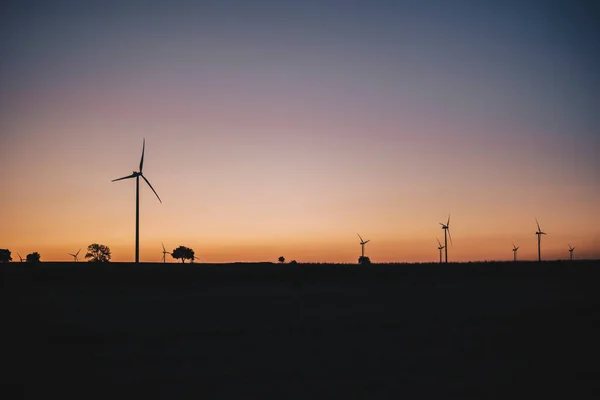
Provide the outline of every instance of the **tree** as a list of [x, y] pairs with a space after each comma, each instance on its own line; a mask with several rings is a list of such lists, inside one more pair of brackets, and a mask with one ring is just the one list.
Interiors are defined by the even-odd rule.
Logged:
[[279, 262], [283, 264], [285, 262], [285, 258], [282, 256], [281, 255], [278, 259]]
[[179, 246], [179, 247], [173, 250], [171, 254], [171, 256], [175, 259], [181, 259], [182, 263], [185, 263], [185, 260], [188, 259], [193, 261], [195, 258], [194, 250], [191, 249], [184, 246]]
[[358, 263], [362, 265], [367, 265], [371, 263], [370, 258], [366, 256], [360, 256], [358, 260]]
[[39, 263], [40, 261], [41, 256], [40, 255], [38, 252], [33, 252], [35, 253], [31, 253], [26, 256], [26, 261], [29, 263]]
[[8, 262], [12, 261], [11, 252], [10, 250], [6, 249], [0, 249], [0, 261], [1, 263]]
[[297, 261], [296, 260], [292, 260], [291, 262], [290, 260], [290, 264], [295, 264], [293, 265], [297, 264]]
[[109, 262], [111, 256], [111, 252], [109, 247], [104, 245], [96, 244], [98, 243], [93, 243], [87, 247], [87, 252], [84, 258], [89, 258], [88, 262]]

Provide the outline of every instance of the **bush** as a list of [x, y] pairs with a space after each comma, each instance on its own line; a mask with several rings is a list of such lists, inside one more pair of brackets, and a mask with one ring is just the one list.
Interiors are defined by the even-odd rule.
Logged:
[[40, 255], [38, 252], [33, 252], [35, 253], [31, 253], [26, 256], [26, 261], [30, 263], [39, 263], [40, 261], [41, 256]]

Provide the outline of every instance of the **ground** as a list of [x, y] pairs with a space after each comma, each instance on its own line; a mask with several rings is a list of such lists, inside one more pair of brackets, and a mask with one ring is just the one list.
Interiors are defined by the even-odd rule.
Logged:
[[25, 265], [2, 265], [2, 339], [5, 370], [0, 381], [32, 399], [44, 393], [72, 391], [85, 384], [79, 393], [87, 397], [129, 392], [138, 397], [143, 391], [169, 398], [192, 394], [223, 398], [262, 398], [268, 395], [289, 399], [355, 397], [359, 398], [450, 397], [504, 398], [517, 395], [592, 398], [600, 396], [597, 361], [600, 353], [595, 343], [600, 336], [600, 296], [596, 287], [600, 277], [600, 262], [579, 262], [368, 265], [309, 265], [233, 264], [229, 265], [129, 264], [92, 265], [87, 263]]

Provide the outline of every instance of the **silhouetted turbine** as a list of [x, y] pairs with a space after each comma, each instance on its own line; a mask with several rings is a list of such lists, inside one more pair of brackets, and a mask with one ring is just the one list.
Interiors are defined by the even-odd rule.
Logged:
[[446, 224], [440, 223], [441, 226], [444, 231], [444, 237], [445, 245], [444, 243], [445, 253], [445, 262], [448, 263], [447, 243], [447, 235], [448, 237], [449, 235], [451, 244], [452, 244], [452, 241], [449, 229], [450, 217], [450, 213]]
[[362, 257], [364, 257], [364, 248], [365, 244], [369, 242], [370, 240], [370, 239], [366, 241], [363, 240], [361, 236], [357, 233], [357, 234], [359, 237], [361, 242], [360, 242], [362, 250]]
[[538, 261], [541, 262], [541, 235], [546, 235], [546, 234], [543, 230], [542, 232], [536, 217], [536, 222], [538, 230], [536, 233], [538, 240]]
[[570, 258], [571, 262], [573, 259], [573, 252], [575, 248], [576, 247], [571, 247], [570, 243], [568, 246], [569, 246]]
[[24, 259], [21, 257], [19, 253], [17, 253], [21, 263], [22, 262], [23, 262]]
[[442, 263], [442, 249], [446, 248], [444, 247], [446, 246], [442, 246], [439, 240], [439, 239], [436, 238], [437, 241], [439, 246], [438, 247], [439, 253], [440, 263]]
[[135, 259], [135, 263], [139, 263], [139, 177], [141, 176], [144, 180], [149, 186], [152, 190], [158, 199], [161, 204], [162, 202], [160, 198], [150, 183], [145, 177], [142, 172], [144, 159], [145, 145], [145, 138], [143, 144], [143, 148], [139, 167], [139, 171], [134, 171], [131, 175], [116, 179], [112, 180], [111, 182], [127, 179], [134, 178], [136, 179], [136, 240]]
[[513, 245], [514, 260], [516, 263], [517, 259], [517, 250], [520, 248], [515, 246], [514, 242], [512, 243]]
[[72, 256], [73, 256], [74, 260], [74, 262], [78, 262], [78, 258], [77, 257], [81, 249], [79, 249], [78, 252], [74, 253], [76, 254], [68, 253], [68, 254]]
[[169, 255], [173, 255], [170, 252], [166, 251], [166, 250], [163, 243], [161, 242], [163, 249], [163, 255], [162, 259], [163, 263], [166, 263], [166, 256], [167, 254]]

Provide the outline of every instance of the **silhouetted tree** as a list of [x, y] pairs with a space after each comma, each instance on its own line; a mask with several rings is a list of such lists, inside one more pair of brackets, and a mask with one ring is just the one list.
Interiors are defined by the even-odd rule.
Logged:
[[184, 263], [186, 259], [192, 260], [196, 259], [195, 258], [194, 250], [193, 250], [184, 246], [179, 246], [179, 247], [173, 250], [171, 254], [172, 257], [176, 259], [181, 259], [182, 263]]
[[297, 261], [296, 260], [292, 260], [291, 262], [290, 260], [290, 264], [297, 264]]
[[360, 256], [358, 259], [358, 263], [362, 265], [367, 265], [371, 263], [370, 258], [366, 256]]
[[104, 245], [96, 244], [98, 243], [93, 243], [87, 247], [87, 252], [84, 258], [89, 258], [88, 262], [109, 262], [111, 256], [111, 252], [109, 247]]
[[39, 263], [40, 261], [41, 256], [40, 255], [38, 252], [33, 252], [35, 253], [31, 253], [26, 256], [26, 261], [29, 263]]
[[278, 259], [279, 262], [283, 264], [285, 262], [285, 258], [282, 256], [281, 255]]
[[12, 261], [11, 252], [10, 250], [6, 249], [0, 249], [0, 261], [1, 263], [8, 262]]

